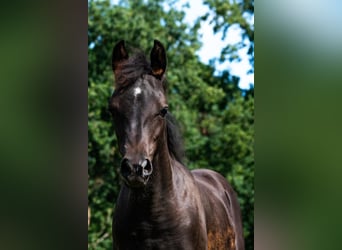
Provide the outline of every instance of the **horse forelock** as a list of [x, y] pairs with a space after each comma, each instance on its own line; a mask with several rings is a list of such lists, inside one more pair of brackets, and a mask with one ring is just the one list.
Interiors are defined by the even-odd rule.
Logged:
[[[120, 63], [120, 65], [116, 71], [115, 72], [115, 84], [117, 89], [120, 89], [122, 87], [127, 87], [132, 85], [140, 78], [145, 75], [152, 75], [152, 70], [150, 62], [147, 59], [143, 52], [136, 50], [136, 52], [126, 60]], [[166, 80], [164, 75], [160, 80], [165, 90], [165, 82]]]

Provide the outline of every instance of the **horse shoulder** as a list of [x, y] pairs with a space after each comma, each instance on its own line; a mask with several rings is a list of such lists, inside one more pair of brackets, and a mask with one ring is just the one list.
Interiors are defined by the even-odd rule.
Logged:
[[204, 191], [205, 195], [207, 193], [213, 194], [217, 196], [220, 196], [229, 206], [230, 207], [234, 199], [235, 200], [237, 201], [237, 196], [235, 192], [227, 180], [220, 174], [214, 171], [207, 169], [197, 169], [191, 171], [192, 175], [193, 175], [196, 182], [200, 191]]
[[191, 170], [191, 172], [196, 182], [201, 195], [202, 202], [205, 210], [208, 240], [208, 249], [244, 249], [242, 234], [241, 214], [236, 193], [226, 179], [221, 175], [214, 171], [205, 169]]

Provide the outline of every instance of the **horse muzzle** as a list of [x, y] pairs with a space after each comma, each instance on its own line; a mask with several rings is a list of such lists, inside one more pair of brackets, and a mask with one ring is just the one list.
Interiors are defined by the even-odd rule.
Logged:
[[142, 160], [137, 163], [132, 163], [129, 159], [125, 158], [124, 158], [121, 163], [120, 172], [121, 175], [128, 186], [134, 188], [144, 187], [148, 181], [149, 178], [153, 171], [152, 163], [147, 159]]

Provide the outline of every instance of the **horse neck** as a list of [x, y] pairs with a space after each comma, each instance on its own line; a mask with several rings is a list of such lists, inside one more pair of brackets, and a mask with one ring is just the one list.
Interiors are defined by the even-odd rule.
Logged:
[[153, 189], [157, 192], [169, 192], [172, 190], [173, 182], [172, 173], [173, 171], [172, 160], [169, 153], [168, 147], [166, 141], [166, 137], [165, 140], [161, 140], [158, 144], [157, 150], [154, 158], [153, 161], [154, 174], [151, 179], [151, 183], [150, 184], [152, 189]]
[[131, 201], [139, 203], [140, 205], [144, 205], [141, 203], [148, 203], [148, 206], [152, 202], [158, 202], [159, 199], [163, 199], [167, 197], [171, 197], [173, 194], [173, 168], [172, 164], [174, 161], [171, 157], [168, 150], [166, 138], [160, 138], [157, 147], [156, 152], [152, 161], [153, 171], [147, 185], [144, 190], [136, 190], [128, 189], [130, 193]]
[[161, 224], [177, 227], [171, 222], [175, 219], [173, 211], [176, 211], [178, 206], [177, 199], [178, 195], [185, 195], [181, 192], [187, 192], [183, 190], [184, 189], [176, 191], [177, 185], [184, 186], [184, 181], [190, 173], [183, 165], [174, 158], [170, 156], [166, 139], [162, 140], [158, 145], [156, 153], [152, 162], [153, 166], [153, 173], [145, 189], [143, 190], [136, 190], [126, 189], [128, 192], [129, 201], [128, 212], [136, 219], [137, 223], [141, 220], [144, 221], [154, 221], [154, 223], [163, 223]]

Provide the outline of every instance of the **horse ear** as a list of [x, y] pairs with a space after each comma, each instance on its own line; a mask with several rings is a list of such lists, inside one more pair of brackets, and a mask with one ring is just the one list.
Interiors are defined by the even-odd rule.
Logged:
[[122, 62], [123, 61], [128, 59], [128, 55], [127, 51], [125, 47], [125, 43], [124, 40], [121, 40], [114, 46], [112, 54], [112, 68], [114, 72], [118, 65], [118, 64]]
[[166, 54], [165, 50], [163, 46], [158, 40], [154, 40], [154, 45], [151, 51], [150, 57], [151, 63], [152, 73], [156, 78], [161, 79], [166, 69]]

